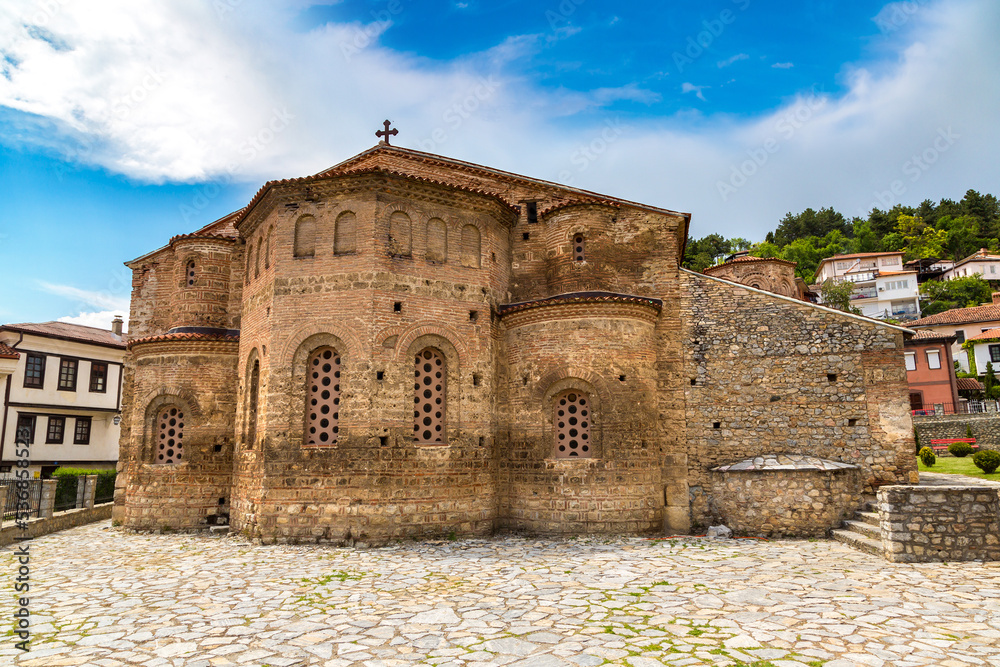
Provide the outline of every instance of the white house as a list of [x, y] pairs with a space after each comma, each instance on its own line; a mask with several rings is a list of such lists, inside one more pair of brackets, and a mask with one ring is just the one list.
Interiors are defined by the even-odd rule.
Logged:
[[987, 371], [987, 363], [992, 363], [996, 372], [1000, 372], [1000, 329], [991, 329], [968, 338], [963, 346], [967, 350], [971, 350], [970, 360], [975, 362], [975, 368], [971, 371], [979, 375], [984, 375]]
[[0, 471], [9, 471], [16, 461], [15, 443], [25, 436], [29, 445], [31, 470], [44, 476], [59, 466], [94, 468], [114, 468], [117, 463], [123, 363], [125, 351], [120, 318], [115, 318], [112, 331], [59, 322], [13, 324], [0, 326], [0, 374], [13, 363], [6, 377], [0, 376], [4, 390], [3, 412], [0, 418]]
[[984, 247], [972, 255], [956, 262], [954, 266], [942, 274], [941, 280], [949, 280], [979, 274], [983, 279], [991, 281], [1000, 281], [1000, 255], [992, 254]]
[[864, 315], [879, 319], [914, 320], [919, 318], [919, 294], [916, 270], [908, 269], [903, 266], [903, 251], [882, 253], [861, 253], [835, 256], [821, 260], [816, 273], [816, 285], [812, 289], [819, 294], [822, 284], [828, 279], [838, 283], [849, 281], [855, 285], [851, 303]]
[[962, 348], [965, 342], [993, 329], [1000, 329], [1000, 292], [993, 292], [993, 303], [978, 306], [952, 309], [914, 321], [908, 322], [906, 326], [919, 330], [930, 330], [940, 335], [956, 336], [956, 341], [952, 347], [953, 360], [958, 361], [961, 369], [966, 372], [970, 372], [968, 356]]

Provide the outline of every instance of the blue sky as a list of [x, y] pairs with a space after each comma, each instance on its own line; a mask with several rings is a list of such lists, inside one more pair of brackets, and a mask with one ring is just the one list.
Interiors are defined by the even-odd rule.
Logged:
[[314, 173], [372, 146], [382, 119], [391, 118], [401, 131], [394, 143], [692, 213], [692, 235], [719, 233], [759, 240], [786, 212], [831, 205], [849, 215], [863, 215], [872, 207], [962, 196], [967, 188], [998, 194], [996, 156], [1000, 151], [1000, 4], [994, 0], [816, 1], [765, 3], [760, 0], [724, 0], [630, 3], [589, 0], [479, 2], [213, 0], [160, 2], [149, 0], [6, 0], [0, 7], [0, 172], [5, 197], [0, 212], [0, 323], [63, 318], [107, 327], [114, 312], [127, 312], [131, 276], [121, 264], [244, 205], [265, 180]]

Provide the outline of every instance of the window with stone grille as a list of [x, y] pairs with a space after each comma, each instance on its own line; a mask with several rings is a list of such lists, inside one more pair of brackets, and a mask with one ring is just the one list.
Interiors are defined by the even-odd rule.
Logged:
[[294, 257], [313, 257], [315, 253], [316, 223], [314, 216], [306, 215], [300, 218], [296, 223], [295, 231], [294, 252]]
[[154, 424], [155, 428], [154, 434], [156, 445], [154, 460], [155, 464], [171, 464], [180, 463], [183, 457], [183, 445], [184, 413], [181, 408], [175, 405], [167, 405], [158, 410]]
[[573, 253], [574, 261], [579, 262], [585, 261], [584, 248], [585, 250], [585, 241], [583, 233], [578, 233], [574, 235], [573, 242]]
[[446, 391], [446, 362], [441, 352], [434, 348], [426, 348], [415, 355], [414, 386], [414, 440], [421, 443], [434, 444], [443, 444], [445, 439]]
[[332, 347], [326, 346], [313, 351], [307, 362], [307, 371], [306, 412], [304, 442], [311, 446], [329, 446], [337, 443], [339, 431], [339, 419], [341, 360], [340, 355]]
[[345, 211], [338, 216], [335, 223], [335, 233], [334, 250], [335, 254], [344, 254], [355, 253], [357, 250], [357, 235], [356, 231], [357, 225], [355, 212]]
[[195, 260], [190, 260], [186, 266], [186, 283], [188, 287], [194, 286], [195, 282]]
[[588, 458], [592, 456], [593, 447], [590, 436], [591, 408], [589, 397], [586, 393], [573, 389], [562, 392], [555, 397], [554, 414], [553, 422], [555, 435], [555, 453], [557, 458], [571, 458], [575, 457]]

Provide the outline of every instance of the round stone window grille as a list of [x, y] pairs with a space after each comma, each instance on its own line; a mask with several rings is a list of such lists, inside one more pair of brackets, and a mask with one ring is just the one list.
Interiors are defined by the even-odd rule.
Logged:
[[333, 445], [338, 441], [339, 423], [341, 361], [339, 354], [332, 347], [322, 347], [312, 353], [307, 363], [307, 383], [305, 440], [308, 445], [316, 446]]
[[428, 347], [415, 356], [414, 385], [414, 441], [426, 443], [444, 443], [445, 429], [446, 385], [446, 366], [444, 358], [440, 351]]
[[184, 413], [175, 406], [168, 406], [160, 410], [157, 422], [157, 445], [156, 464], [172, 464], [181, 462], [183, 455], [183, 441]]
[[556, 458], [587, 457], [592, 457], [592, 445], [590, 437], [591, 409], [589, 398], [586, 394], [575, 390], [570, 390], [557, 395], [555, 402], [554, 422], [556, 439]]
[[575, 235], [573, 240], [574, 254], [574, 261], [580, 262], [584, 260], [584, 236], [580, 234]]
[[195, 261], [190, 261], [187, 265], [187, 286], [194, 286], [195, 280]]

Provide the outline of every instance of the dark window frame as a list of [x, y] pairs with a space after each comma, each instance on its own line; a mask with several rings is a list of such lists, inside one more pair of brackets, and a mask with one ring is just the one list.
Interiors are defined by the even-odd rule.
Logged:
[[[58, 379], [57, 390], [62, 391], [71, 391], [75, 392], [77, 389], [77, 384], [79, 368], [79, 359], [67, 357], [60, 357], [59, 375]], [[72, 373], [65, 372], [72, 367]]]
[[[109, 366], [108, 362], [97, 362], [91, 362], [89, 389], [90, 393], [106, 393], [108, 384]], [[99, 380], [101, 384], [99, 388], [95, 388], [95, 381]], [[99, 368], [103, 368], [103, 375], [96, 372]]]
[[956, 343], [960, 344], [964, 343], [966, 339], [964, 330], [959, 329], [959, 330], [954, 331], [957, 339]]
[[30, 433], [27, 445], [34, 444], [37, 421], [37, 415], [18, 414], [17, 424], [15, 432], [15, 444], [22, 444], [17, 442], [17, 430], [21, 429], [24, 422], [30, 423]]
[[[63, 444], [65, 437], [65, 428], [66, 416], [55, 416], [53, 415], [48, 417], [48, 423], [46, 429], [46, 440], [45, 444]], [[58, 429], [55, 428], [58, 424]]]
[[74, 432], [74, 444], [79, 445], [90, 445], [92, 426], [92, 417], [76, 417]]
[[[44, 384], [46, 364], [46, 355], [28, 352], [26, 355], [26, 363], [23, 387], [28, 388], [36, 388], [40, 389], [44, 388]], [[40, 366], [38, 372], [37, 384], [33, 382], [29, 382], [29, 379], [33, 379], [33, 375], [28, 375], [33, 361], [40, 361]]]
[[989, 345], [988, 349], [991, 362], [1000, 362], [1000, 345]]

